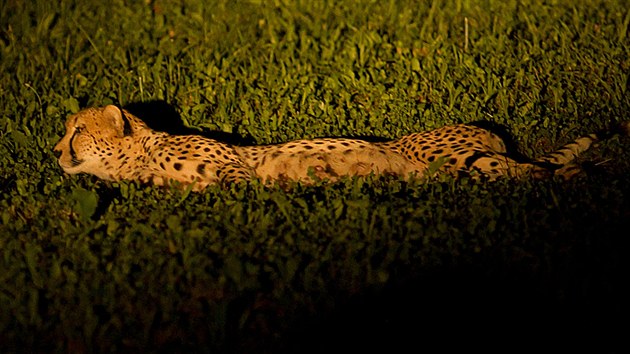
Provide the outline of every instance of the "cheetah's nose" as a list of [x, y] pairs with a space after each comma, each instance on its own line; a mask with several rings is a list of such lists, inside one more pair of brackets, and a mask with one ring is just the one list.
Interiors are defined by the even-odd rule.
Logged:
[[56, 158], [60, 158], [62, 154], [62, 151], [59, 149], [54, 149], [53, 152]]

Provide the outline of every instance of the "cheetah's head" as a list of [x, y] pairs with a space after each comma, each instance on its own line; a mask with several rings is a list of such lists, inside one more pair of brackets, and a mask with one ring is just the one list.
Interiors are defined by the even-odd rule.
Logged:
[[139, 119], [133, 116], [128, 112], [112, 105], [99, 108], [88, 108], [70, 116], [65, 123], [66, 134], [57, 144], [54, 149], [58, 156], [58, 161], [63, 170], [68, 174], [89, 173], [104, 179], [114, 179], [109, 162], [119, 150], [124, 140], [135, 134], [138, 130], [149, 129]]

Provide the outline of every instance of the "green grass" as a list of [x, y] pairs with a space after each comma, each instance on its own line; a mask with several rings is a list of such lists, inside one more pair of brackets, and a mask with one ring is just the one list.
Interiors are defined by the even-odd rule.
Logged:
[[255, 184], [224, 189], [216, 186], [197, 194], [155, 189], [130, 183], [107, 183], [88, 176], [63, 176], [52, 151], [68, 115], [86, 106], [159, 102], [169, 104], [189, 128], [223, 132], [260, 144], [323, 136], [393, 137], [454, 123], [487, 120], [505, 125], [525, 155], [538, 156], [578, 136], [629, 118], [630, 12], [625, 1], [240, 1], [59, 2], [7, 0], [0, 8], [0, 352], [77, 352], [162, 351], [257, 352], [388, 349], [407, 344], [419, 349], [477, 346], [485, 350], [536, 349], [546, 339], [557, 349], [590, 348], [603, 352], [619, 350], [624, 331], [615, 325], [628, 301], [622, 293], [630, 212], [629, 139], [615, 137], [584, 157], [593, 162], [586, 177], [571, 182], [501, 180], [494, 183], [439, 178], [423, 183], [376, 179], [349, 180], [333, 185], [295, 188], [288, 192]]

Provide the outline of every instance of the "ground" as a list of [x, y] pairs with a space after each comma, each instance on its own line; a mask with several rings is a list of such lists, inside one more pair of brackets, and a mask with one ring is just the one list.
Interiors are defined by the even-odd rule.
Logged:
[[[497, 338], [535, 346], [550, 338], [561, 348], [593, 348], [594, 353], [618, 351], [622, 334], [614, 324], [625, 305], [623, 268], [630, 211], [627, 140], [614, 138], [584, 157], [588, 176], [571, 182], [494, 181], [440, 178], [424, 183], [406, 183], [393, 179], [343, 180], [333, 186], [298, 187], [288, 192], [254, 183], [235, 188], [209, 188], [203, 193], [163, 190], [128, 182], [108, 183], [89, 176], [63, 176], [52, 149], [63, 134], [65, 117], [85, 107], [118, 104], [146, 114], [158, 128], [168, 124], [157, 117], [177, 122], [180, 133], [194, 131], [235, 141], [263, 144], [330, 136], [389, 139], [450, 124], [486, 121], [503, 125], [523, 155], [538, 157], [575, 138], [628, 118], [629, 14], [625, 1], [487, 2], [257, 2], [188, 2], [148, 1], [132, 3], [9, 1], [0, 4], [0, 233], [0, 351], [163, 351], [278, 352], [284, 349], [326, 351], [338, 337], [348, 339], [340, 348], [371, 347], [388, 349], [395, 342], [427, 348], [436, 343], [465, 343], [491, 349]], [[484, 327], [475, 320], [483, 317], [505, 325]]]

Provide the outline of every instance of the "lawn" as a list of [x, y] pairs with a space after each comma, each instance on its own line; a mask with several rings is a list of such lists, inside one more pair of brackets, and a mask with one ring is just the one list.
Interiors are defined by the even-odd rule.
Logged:
[[127, 182], [109, 183], [88, 175], [64, 176], [51, 149], [63, 134], [65, 117], [87, 106], [124, 105], [158, 129], [195, 132], [237, 143], [263, 144], [318, 137], [392, 138], [449, 124], [487, 121], [505, 126], [524, 156], [540, 156], [578, 137], [630, 118], [630, 11], [626, 0], [483, 1], [260, 1], [29, 1], [5, 0], [0, 6], [0, 352], [218, 352], [241, 353], [395, 351], [408, 345], [415, 351], [470, 349], [501, 352], [586, 349], [596, 352], [620, 352], [626, 333], [619, 323], [626, 323], [628, 271], [625, 254], [630, 227], [630, 138], [614, 136], [579, 159], [586, 173], [572, 181], [504, 179], [492, 182], [444, 177], [413, 181], [371, 177], [286, 190], [252, 183], [224, 188], [215, 185], [200, 193], [154, 188]]

